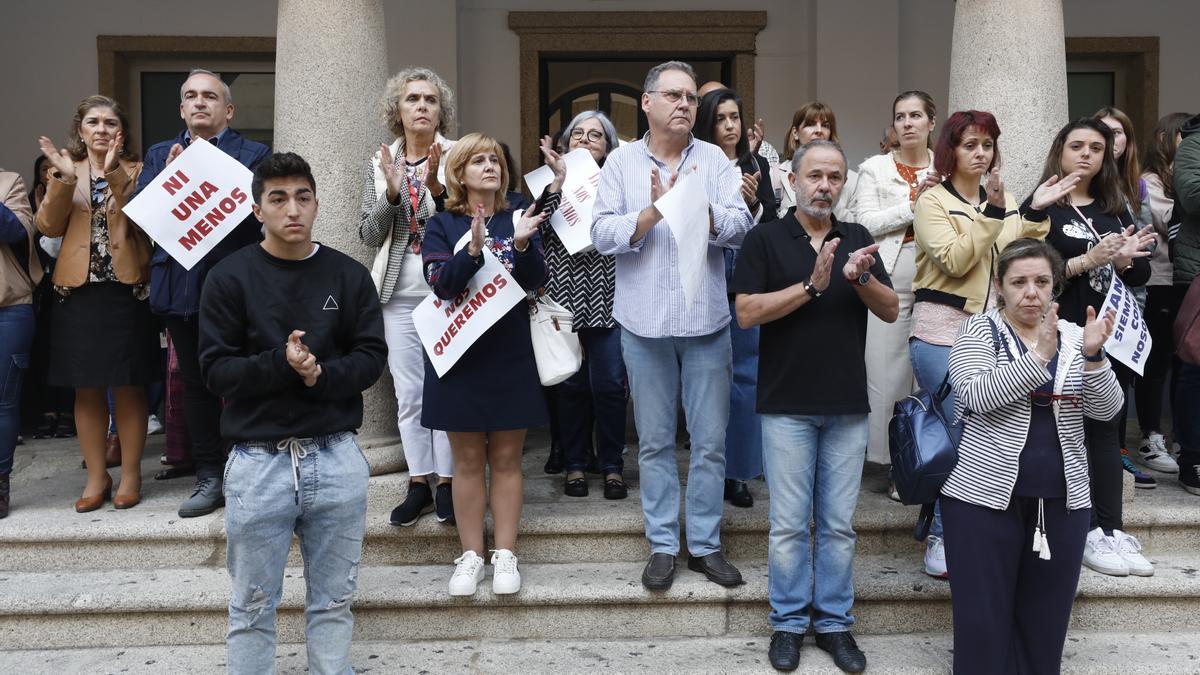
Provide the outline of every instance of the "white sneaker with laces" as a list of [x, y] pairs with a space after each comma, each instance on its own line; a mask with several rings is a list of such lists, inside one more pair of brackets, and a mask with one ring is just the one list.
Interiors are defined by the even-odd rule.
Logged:
[[1154, 568], [1151, 562], [1141, 553], [1142, 547], [1137, 538], [1120, 530], [1114, 530], [1112, 538], [1116, 541], [1118, 554], [1127, 564], [1130, 574], [1144, 577], [1153, 576]]
[[924, 559], [925, 573], [931, 576], [944, 579], [949, 576], [945, 558], [944, 543], [942, 539], [936, 536], [931, 535], [927, 537], [925, 554]]
[[1164, 437], [1158, 433], [1153, 433], [1143, 439], [1137, 452], [1137, 456], [1141, 464], [1153, 470], [1165, 473], [1177, 473], [1179, 469], [1178, 465], [1168, 452]]
[[1114, 576], [1127, 576], [1131, 573], [1129, 565], [1118, 551], [1117, 543], [1113, 537], [1106, 536], [1101, 528], [1098, 527], [1088, 533], [1085, 545], [1083, 560], [1084, 566], [1103, 574]]
[[164, 433], [164, 427], [155, 414], [148, 415], [147, 435], [155, 435]]
[[520, 591], [521, 585], [521, 578], [518, 568], [518, 559], [509, 549], [499, 549], [494, 551], [490, 561], [493, 566], [493, 593], [499, 595], [514, 594]]
[[479, 582], [485, 578], [484, 559], [471, 551], [467, 551], [454, 561], [456, 568], [449, 581], [449, 596], [470, 596], [475, 593]]

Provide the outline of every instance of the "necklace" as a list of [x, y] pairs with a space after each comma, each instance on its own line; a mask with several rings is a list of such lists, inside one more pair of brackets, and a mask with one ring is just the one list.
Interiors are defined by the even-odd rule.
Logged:
[[1006, 323], [1014, 334], [1028, 347], [1031, 349], [1037, 345], [1038, 341], [1035, 329], [1035, 335], [1033, 339], [1028, 338], [1023, 332], [1022, 328], [1013, 323], [1009, 318], [1006, 311], [1001, 310], [1001, 315]]
[[490, 234], [490, 229], [489, 231], [490, 224], [494, 218], [495, 214], [494, 212], [488, 219], [485, 223], [485, 233], [484, 244], [488, 249], [492, 248], [494, 241]]

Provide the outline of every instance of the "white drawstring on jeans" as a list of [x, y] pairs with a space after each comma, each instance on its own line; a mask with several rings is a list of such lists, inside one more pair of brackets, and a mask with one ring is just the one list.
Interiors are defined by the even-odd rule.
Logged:
[[1039, 497], [1038, 504], [1038, 516], [1034, 531], [1032, 550], [1039, 553], [1039, 558], [1043, 560], [1051, 560], [1051, 555], [1048, 538], [1045, 532], [1044, 503], [1043, 499]]
[[305, 458], [308, 453], [299, 439], [295, 437], [291, 437], [277, 443], [276, 447], [278, 451], [289, 450], [293, 474], [294, 492], [295, 504], [299, 504], [298, 493], [299, 495], [299, 462]]

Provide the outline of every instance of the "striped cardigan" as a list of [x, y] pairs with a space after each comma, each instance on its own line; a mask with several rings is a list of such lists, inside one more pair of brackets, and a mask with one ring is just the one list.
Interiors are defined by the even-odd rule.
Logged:
[[[378, 149], [367, 163], [360, 212], [359, 235], [361, 241], [367, 246], [380, 249], [371, 268], [371, 274], [383, 305], [389, 301], [399, 276], [409, 242], [411, 230], [412, 208], [407, 194], [402, 195], [399, 204], [391, 204], [386, 197], [386, 188], [379, 165], [381, 153]], [[427, 187], [422, 185], [416, 218], [419, 237], [423, 239], [426, 221], [438, 212]], [[404, 139], [400, 136], [390, 147], [396, 169], [403, 171], [405, 167]], [[439, 181], [444, 185], [444, 168], [450, 150], [454, 143], [437, 134], [435, 141], [442, 149], [442, 163], [439, 167]]]
[[[949, 374], [956, 400], [955, 418], [963, 420], [963, 433], [958, 449], [958, 463], [943, 486], [942, 494], [972, 504], [1000, 510], [1007, 510], [1018, 475], [1020, 454], [1026, 442], [1032, 413], [1030, 393], [1051, 378], [1048, 369], [1029, 351], [1010, 362], [1010, 355], [1021, 354], [996, 309], [972, 316], [964, 323], [949, 356]], [[1107, 420], [1117, 415], [1125, 400], [1109, 363], [1094, 371], [1083, 371], [1083, 328], [1064, 320], [1059, 320], [1060, 351], [1053, 393], [1080, 396], [1082, 405], [1054, 402], [1053, 408], [1064, 461], [1067, 489], [1067, 508], [1071, 510], [1091, 507], [1083, 417]], [[1001, 347], [997, 355], [989, 319], [997, 324]]]

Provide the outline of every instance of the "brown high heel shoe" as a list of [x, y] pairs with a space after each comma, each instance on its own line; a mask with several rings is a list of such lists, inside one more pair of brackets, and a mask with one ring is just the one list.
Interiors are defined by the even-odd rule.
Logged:
[[112, 502], [115, 509], [121, 510], [130, 508], [140, 503], [140, 485], [138, 491], [130, 495], [125, 495], [118, 493], [113, 495]]
[[100, 509], [103, 503], [111, 497], [112, 487], [112, 482], [111, 477], [106, 476], [106, 487], [98, 494], [90, 497], [84, 496], [75, 502], [75, 511], [79, 513], [85, 513]]

